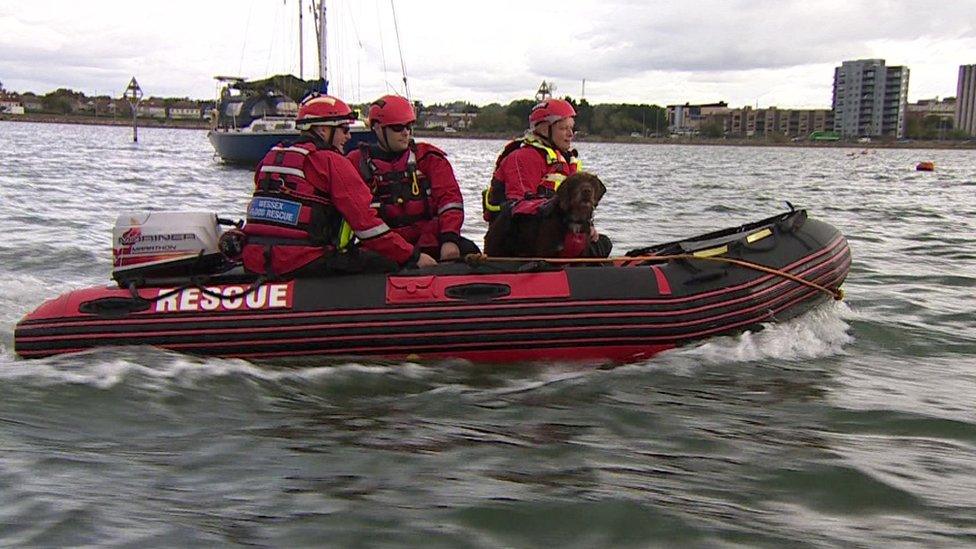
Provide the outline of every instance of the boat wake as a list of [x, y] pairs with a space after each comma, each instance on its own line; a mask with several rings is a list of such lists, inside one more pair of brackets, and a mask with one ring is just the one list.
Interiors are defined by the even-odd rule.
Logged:
[[795, 362], [845, 354], [844, 346], [855, 340], [847, 321], [858, 316], [846, 303], [838, 301], [826, 304], [798, 318], [786, 322], [765, 324], [763, 330], [756, 332], [750, 331], [734, 336], [717, 337], [698, 345], [681, 348], [665, 353], [642, 365], [660, 365], [680, 369], [703, 365], [714, 365], [771, 360]]
[[[451, 387], [483, 389], [492, 386], [501, 391], [524, 391], [587, 377], [613, 365], [605, 362], [581, 363], [562, 362], [485, 365], [458, 359], [427, 363], [387, 361], [296, 361], [292, 363], [256, 363], [245, 360], [210, 357], [194, 357], [151, 347], [129, 347], [101, 348], [86, 352], [29, 361], [17, 359], [9, 346], [0, 342], [0, 380], [17, 382], [32, 386], [85, 385], [107, 390], [118, 385], [138, 386], [143, 391], [164, 391], [176, 388], [192, 388], [233, 380], [272, 387], [339, 387], [364, 393], [429, 392]], [[704, 365], [708, 366], [771, 360], [796, 362], [845, 354], [844, 347], [854, 340], [848, 321], [856, 318], [858, 314], [843, 302], [831, 302], [791, 321], [767, 324], [761, 331], [714, 338], [704, 343], [669, 351], [643, 362], [619, 367], [625, 370], [655, 368], [683, 375], [694, 375]]]

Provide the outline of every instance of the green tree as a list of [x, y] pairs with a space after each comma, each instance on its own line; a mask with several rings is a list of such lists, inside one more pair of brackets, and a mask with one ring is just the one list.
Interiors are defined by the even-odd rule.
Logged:
[[517, 128], [523, 128], [527, 127], [529, 114], [537, 102], [532, 99], [521, 99], [510, 102], [506, 108], [506, 113], [515, 120], [519, 121]]
[[593, 115], [593, 107], [584, 99], [577, 101], [568, 96], [564, 99], [572, 104], [577, 113], [575, 120], [575, 128], [578, 133], [587, 134], [592, 133]]
[[700, 133], [703, 137], [714, 138], [719, 138], [724, 136], [724, 126], [720, 121], [713, 120], [703, 124], [700, 129]]
[[919, 139], [921, 134], [921, 120], [917, 118], [913, 117], [909, 117], [906, 124], [906, 129], [905, 134], [907, 138], [914, 139]]
[[41, 98], [42, 108], [47, 112], [62, 114], [70, 114], [73, 110], [70, 100], [62, 96], [48, 94]]
[[504, 107], [497, 103], [492, 103], [481, 108], [479, 113], [472, 124], [472, 129], [476, 131], [491, 132], [513, 132], [513, 128], [519, 127], [519, 122], [513, 117], [508, 114], [507, 107]]

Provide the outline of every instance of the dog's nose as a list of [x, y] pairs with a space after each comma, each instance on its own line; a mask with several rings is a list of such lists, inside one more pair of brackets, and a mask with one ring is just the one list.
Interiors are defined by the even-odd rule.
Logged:
[[582, 188], [582, 198], [583, 198], [588, 201], [592, 201], [593, 193], [592, 189], [588, 188], [584, 188], [583, 190]]

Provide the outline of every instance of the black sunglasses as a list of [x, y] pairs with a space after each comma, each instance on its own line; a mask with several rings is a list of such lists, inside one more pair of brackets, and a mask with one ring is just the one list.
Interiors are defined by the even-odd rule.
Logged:
[[395, 132], [401, 132], [406, 129], [406, 130], [411, 131], [413, 130], [413, 124], [393, 124], [385, 126]]

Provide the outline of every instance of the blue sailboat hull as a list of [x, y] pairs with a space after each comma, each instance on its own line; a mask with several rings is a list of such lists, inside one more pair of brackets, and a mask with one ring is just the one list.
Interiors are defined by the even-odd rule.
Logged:
[[[269, 149], [280, 142], [294, 140], [298, 138], [300, 134], [296, 131], [268, 132], [247, 132], [211, 130], [208, 134], [208, 138], [212, 144], [217, 155], [225, 162], [253, 167], [263, 158]], [[350, 139], [346, 146], [347, 151], [352, 150], [361, 142], [375, 143], [375, 135], [370, 130], [357, 128], [352, 131]]]

